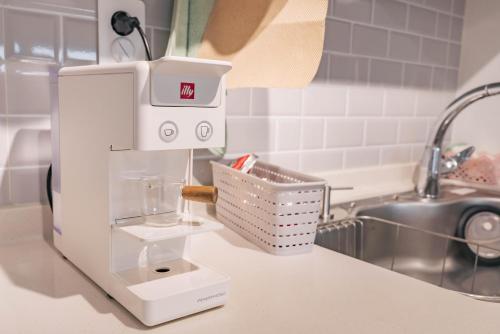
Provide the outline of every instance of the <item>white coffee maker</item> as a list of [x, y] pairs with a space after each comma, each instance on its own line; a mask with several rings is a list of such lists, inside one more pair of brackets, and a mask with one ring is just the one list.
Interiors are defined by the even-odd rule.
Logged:
[[213, 220], [194, 216], [180, 196], [180, 189], [191, 181], [193, 159], [192, 150], [196, 148], [224, 147], [225, 143], [225, 110], [226, 92], [224, 76], [232, 67], [228, 62], [179, 57], [167, 57], [151, 62], [143, 61], [64, 68], [59, 73], [59, 111], [53, 119], [55, 138], [53, 172], [54, 243], [64, 256], [145, 324], [150, 326], [225, 304], [227, 298], [229, 278], [190, 260], [186, 241], [189, 235], [220, 229], [221, 225]]

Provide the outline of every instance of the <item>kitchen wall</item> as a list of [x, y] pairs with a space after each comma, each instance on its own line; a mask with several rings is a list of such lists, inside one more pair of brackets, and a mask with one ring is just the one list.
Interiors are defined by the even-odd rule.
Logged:
[[305, 89], [288, 90], [282, 89], [258, 89], [233, 91], [229, 93], [228, 126], [228, 151], [237, 155], [242, 152], [257, 151], [264, 159], [307, 172], [357, 168], [413, 162], [419, 159], [428, 132], [436, 116], [453, 97], [456, 87], [459, 66], [464, 9], [464, 0], [426, 0], [404, 1], [382, 0], [332, 0], [329, 7], [323, 57], [315, 82]]
[[[96, 8], [98, 3], [94, 0], [0, 0], [0, 205], [46, 201], [45, 180], [51, 154], [50, 133], [50, 113], [57, 98], [57, 71], [61, 67], [96, 63], [97, 33]], [[152, 42], [153, 55], [157, 58], [164, 55], [168, 37], [172, 2], [168, 0], [145, 0], [147, 12], [147, 32]]]
[[[464, 22], [462, 58], [459, 79], [459, 93], [463, 92], [483, 84], [500, 81], [500, 40], [496, 34], [500, 29], [500, 2], [496, 0], [488, 0], [476, 1], [468, 0], [467, 9]], [[453, 131], [453, 141], [474, 145], [480, 151], [496, 154], [500, 153], [500, 140], [498, 128], [500, 123], [500, 115], [498, 106], [500, 102], [500, 97], [496, 96], [486, 99], [471, 106], [456, 119]]]
[[[243, 89], [230, 92], [228, 98], [228, 157], [251, 151], [259, 153], [264, 159], [309, 172], [377, 166], [415, 161], [420, 155], [428, 130], [436, 115], [454, 94], [460, 59], [460, 47], [464, 10], [464, 0], [422, 0], [406, 1], [384, 0], [335, 0], [330, 3], [326, 29], [325, 46], [321, 64], [313, 84], [303, 89]], [[96, 58], [96, 0], [0, 0], [0, 205], [45, 201], [45, 177], [50, 158], [50, 112], [57, 98], [55, 86], [58, 67], [94, 63]], [[156, 58], [162, 55], [166, 45], [171, 7], [170, 0], [146, 0], [148, 31]], [[207, 152], [198, 152], [198, 158], [202, 159], [209, 156]]]

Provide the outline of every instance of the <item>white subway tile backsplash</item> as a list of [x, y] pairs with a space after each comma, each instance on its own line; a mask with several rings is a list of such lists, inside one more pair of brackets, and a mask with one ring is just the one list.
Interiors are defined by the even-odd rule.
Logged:
[[7, 161], [7, 167], [38, 166], [47, 165], [50, 163], [51, 153], [50, 123], [50, 117], [11, 117], [8, 121], [8, 142], [10, 146], [9, 155]]
[[146, 21], [148, 25], [162, 28], [169, 29], [171, 21], [173, 5], [173, 0], [144, 0], [146, 11]]
[[348, 52], [350, 51], [351, 35], [351, 24], [347, 22], [331, 19], [326, 19], [325, 33], [324, 50], [331, 51]]
[[227, 121], [227, 152], [230, 153], [255, 152], [267, 152], [274, 151], [275, 145], [275, 136], [276, 132], [275, 127], [275, 123], [273, 120], [262, 118], [254, 119], [256, 118], [229, 118]]
[[343, 147], [347, 147], [360, 146], [363, 144], [364, 128], [364, 121], [355, 119], [328, 119], [326, 126], [326, 147], [330, 148]]
[[436, 90], [443, 90], [452, 91], [456, 90], [458, 81], [458, 70], [449, 69], [441, 68], [434, 68], [433, 77], [433, 83], [432, 87]]
[[432, 72], [432, 67], [423, 65], [409, 64], [405, 64], [404, 75], [403, 83], [405, 87], [411, 87], [427, 89], [431, 88]]
[[448, 66], [458, 68], [460, 64], [460, 53], [461, 49], [460, 45], [452, 43], [450, 43], [448, 47], [448, 62], [447, 60]]
[[23, 203], [42, 202], [47, 202], [47, 198], [45, 189], [47, 172], [48, 167], [39, 167], [35, 168], [30, 168], [14, 169], [10, 170], [11, 194], [11, 202], [19, 204]]
[[274, 115], [297, 116], [301, 114], [302, 95], [302, 91], [298, 89], [270, 88], [269, 89], [261, 88], [256, 88], [252, 90], [252, 115]]
[[366, 128], [366, 145], [381, 145], [394, 144], [397, 142], [398, 128], [398, 121], [394, 119], [372, 119], [367, 121]]
[[445, 89], [447, 89], [449, 91], [453, 91], [457, 89], [458, 81], [458, 70], [448, 69], [446, 70], [446, 74]]
[[452, 8], [452, 0], [426, 0], [424, 4], [435, 9], [443, 11], [450, 11]]
[[423, 8], [414, 6], [410, 6], [409, 13], [408, 30], [412, 32], [430, 36], [434, 36], [436, 29], [437, 13], [432, 11], [428, 9]]
[[386, 147], [382, 148], [381, 157], [381, 164], [397, 164], [406, 163], [411, 161], [411, 146], [394, 146], [392, 147]]
[[404, 119], [400, 121], [399, 139], [399, 143], [407, 144], [410, 143], [419, 143], [423, 142], [427, 139], [428, 129], [428, 124], [426, 119]]
[[284, 167], [289, 169], [296, 170], [300, 170], [300, 155], [297, 153], [292, 153], [272, 152], [274, 153], [260, 154], [259, 158], [266, 162]]
[[226, 114], [229, 116], [235, 115], [246, 116], [250, 115], [251, 97], [251, 88], [240, 88], [238, 89], [231, 89], [227, 91], [226, 104]]
[[277, 150], [285, 151], [290, 150], [295, 150], [299, 149], [301, 140], [300, 132], [301, 130], [301, 124], [300, 119], [280, 119], [276, 121], [277, 125], [277, 131], [278, 135], [277, 144]]
[[447, 43], [442, 41], [428, 38], [424, 38], [422, 41], [422, 62], [425, 63], [435, 65], [440, 65], [445, 66], [447, 63]]
[[417, 162], [421, 160], [424, 151], [425, 145], [426, 144], [420, 144], [416, 145], [412, 145], [411, 152], [411, 161], [413, 162]]
[[369, 23], [371, 21], [372, 9], [372, 0], [334, 0], [333, 5], [333, 15], [337, 17], [349, 20]]
[[311, 173], [316, 172], [328, 171], [341, 169], [343, 166], [343, 152], [339, 150], [326, 150], [322, 151], [305, 151], [300, 154], [300, 162], [302, 171]]
[[449, 39], [450, 34], [451, 22], [451, 16], [444, 14], [439, 13], [438, 15], [437, 28], [437, 37], [445, 39]]
[[341, 82], [344, 83], [365, 83], [368, 81], [369, 65], [369, 60], [366, 58], [358, 57], [354, 56], [340, 55], [335, 54], [330, 57], [330, 68], [329, 75], [332, 82], [337, 83]]
[[325, 53], [323, 53], [315, 76], [313, 80], [313, 82], [327, 82], [328, 80], [328, 72], [329, 54]]
[[50, 64], [44, 63], [14, 62], [10, 61], [6, 63], [6, 89], [8, 113], [16, 115], [27, 115], [41, 114], [48, 115], [50, 112], [51, 104], [56, 102], [51, 99], [51, 96], [57, 88], [56, 83], [57, 73], [58, 67]]
[[82, 65], [95, 63], [97, 60], [97, 27], [94, 21], [75, 18], [71, 17], [71, 18], [66, 17], [63, 19], [64, 41], [64, 48], [63, 61], [65, 66], [72, 65]]
[[353, 149], [347, 149], [345, 153], [345, 159], [344, 168], [360, 168], [364, 167], [375, 166], [379, 164], [380, 150], [379, 148], [357, 148]]
[[407, 5], [401, 2], [393, 0], [375, 0], [374, 13], [374, 24], [385, 27], [400, 29], [405, 29], [407, 20]]
[[453, 13], [457, 15], [463, 16], [465, 11], [465, 0], [453, 0]]
[[420, 43], [420, 37], [415, 35], [397, 32], [390, 32], [390, 41], [389, 56], [394, 59], [412, 61], [418, 61], [419, 57]]
[[384, 115], [391, 116], [411, 116], [415, 114], [416, 100], [416, 95], [415, 91], [408, 89], [387, 89], [385, 97], [385, 106]]
[[383, 114], [384, 93], [383, 89], [373, 87], [369, 88], [353, 88], [349, 90], [348, 97], [348, 116], [378, 116]]
[[5, 9], [5, 18], [4, 26], [6, 31], [15, 32], [15, 34], [10, 33], [6, 35], [5, 48], [6, 58], [26, 58], [48, 60], [54, 62], [59, 61], [59, 18], [54, 15], [43, 14], [9, 9]]
[[306, 118], [302, 120], [301, 131], [302, 137], [301, 135], [302, 141], [301, 139], [302, 144], [301, 149], [319, 149], [323, 148], [324, 135], [325, 121], [322, 119], [313, 118], [315, 119]]
[[[263, 160], [294, 169], [313, 172], [415, 161], [420, 153], [425, 139], [422, 134], [451, 99], [457, 84], [461, 34], [465, 2], [461, 0], [330, 0], [330, 9], [326, 27], [324, 52], [313, 84], [303, 89], [241, 89], [229, 91], [227, 99], [228, 149], [230, 157], [245, 152], [257, 152]], [[96, 0], [0, 0], [0, 111], [0, 205], [44, 200], [45, 174], [50, 155], [48, 115], [57, 98], [55, 83], [59, 66], [78, 65], [96, 62]], [[147, 25], [145, 26], [155, 59], [163, 56], [168, 39], [173, 0], [145, 0]], [[39, 30], [26, 29], [35, 23]], [[4, 60], [4, 48], [8, 60]]]
[[417, 94], [417, 105], [416, 116], [426, 116], [435, 117], [444, 110], [447, 104], [451, 101], [453, 97], [453, 93], [449, 93], [445, 94], [440, 92], [426, 91], [422, 91]]
[[387, 51], [388, 35], [388, 31], [384, 29], [360, 25], [355, 24], [353, 29], [352, 52], [361, 55], [371, 56], [382, 57], [386, 56]]
[[347, 87], [340, 85], [335, 85], [317, 84], [313, 83], [304, 89], [303, 93], [304, 101], [304, 115], [313, 116], [342, 116], [346, 114]]
[[461, 18], [454, 17], [452, 18], [451, 27], [451, 33], [450, 37], [452, 41], [460, 42], [462, 37], [463, 25], [463, 19]]
[[432, 79], [432, 88], [436, 90], [444, 90], [447, 85], [447, 70], [444, 68], [435, 67], [433, 70]]
[[399, 62], [389, 61], [386, 60], [372, 59], [371, 64], [369, 82], [372, 84], [382, 84], [396, 87], [401, 86], [402, 80], [403, 68], [403, 64]]
[[0, 4], [27, 9], [33, 9], [53, 12], [55, 14], [69, 14], [81, 16], [96, 17], [97, 7], [97, 0], [24, 0], [3, 0]]

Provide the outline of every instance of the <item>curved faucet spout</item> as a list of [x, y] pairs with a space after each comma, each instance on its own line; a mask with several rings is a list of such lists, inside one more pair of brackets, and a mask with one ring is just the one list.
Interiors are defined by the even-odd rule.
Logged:
[[423, 198], [437, 198], [439, 195], [439, 180], [441, 171], [442, 145], [446, 132], [455, 118], [470, 105], [484, 98], [500, 94], [500, 81], [475, 88], [463, 94], [451, 102], [440, 116], [432, 132], [429, 137], [419, 166], [416, 175], [416, 190], [419, 196]]

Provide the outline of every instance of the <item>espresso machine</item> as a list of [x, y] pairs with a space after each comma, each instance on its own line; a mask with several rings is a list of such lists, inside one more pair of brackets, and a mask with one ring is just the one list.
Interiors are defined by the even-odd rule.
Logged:
[[222, 229], [219, 223], [193, 214], [181, 195], [182, 189], [191, 182], [193, 159], [192, 150], [199, 148], [223, 147], [225, 143], [225, 114], [226, 92], [224, 76], [232, 67], [228, 62], [171, 56], [154, 61], [138, 61], [63, 68], [59, 74], [59, 110], [52, 121], [56, 137], [53, 161], [53, 181], [54, 241], [56, 248], [71, 262], [146, 325], [151, 326], [222, 305], [227, 301], [229, 278], [192, 260], [189, 255], [189, 235]]

